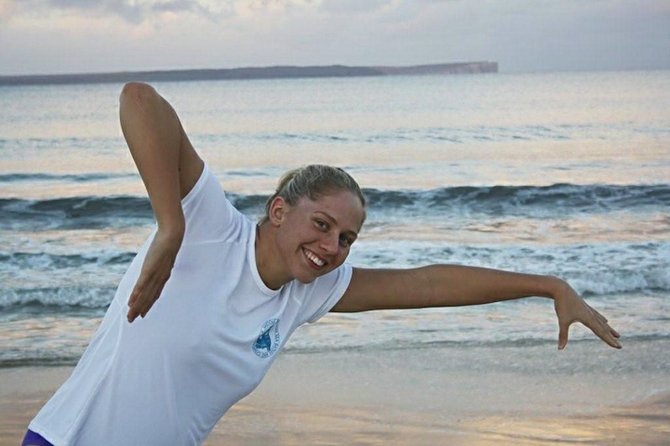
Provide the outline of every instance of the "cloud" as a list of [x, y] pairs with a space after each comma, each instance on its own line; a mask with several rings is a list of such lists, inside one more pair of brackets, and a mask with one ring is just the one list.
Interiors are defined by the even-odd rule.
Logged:
[[14, 9], [14, 1], [12, 0], [0, 0], [0, 21], [4, 20], [9, 18], [12, 13]]
[[577, 0], [466, 0], [91, 0], [0, 0], [0, 72], [61, 72], [185, 68], [198, 67], [209, 68], [280, 64], [306, 65], [339, 63], [355, 65], [416, 64], [447, 61], [494, 60], [499, 62], [502, 71], [527, 71], [583, 69], [653, 68], [670, 66], [669, 44], [670, 4], [667, 0], [603, 0], [588, 2]]
[[145, 0], [141, 1], [125, 0], [107, 0], [101, 1], [79, 0], [32, 0], [33, 3], [39, 3], [39, 6], [49, 9], [64, 10], [72, 10], [86, 14], [102, 15], [113, 14], [118, 16], [132, 23], [139, 23], [151, 16], [162, 13], [178, 13], [183, 12], [206, 13], [207, 11], [202, 7], [198, 1], [188, 0]]
[[259, 13], [268, 12], [284, 12], [320, 4], [322, 0], [102, 0], [98, 1], [90, 0], [0, 0], [0, 20], [10, 18], [15, 15], [22, 15], [27, 16], [57, 14], [65, 12], [79, 14], [85, 16], [107, 16], [111, 15], [119, 17], [130, 23], [137, 24], [161, 14], [168, 13], [190, 13], [210, 20], [229, 16], [249, 17]]
[[387, 6], [392, 6], [398, 3], [398, 0], [369, 0], [365, 1], [357, 0], [322, 0], [320, 3], [319, 8], [324, 11], [335, 13], [354, 14], [358, 13], [373, 12]]
[[202, 6], [200, 1], [192, 0], [104, 0], [100, 1], [84, 0], [0, 0], [0, 19], [10, 19], [17, 16], [30, 17], [42, 17], [61, 14], [75, 14], [85, 16], [107, 16], [112, 15], [117, 16], [131, 23], [139, 23], [156, 14], [188, 12], [203, 14], [208, 14], [210, 11]]

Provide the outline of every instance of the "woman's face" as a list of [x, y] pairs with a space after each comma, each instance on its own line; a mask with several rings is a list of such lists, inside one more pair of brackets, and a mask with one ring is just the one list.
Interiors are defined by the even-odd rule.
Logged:
[[353, 193], [347, 190], [340, 190], [325, 195], [314, 201], [306, 197], [301, 198], [293, 207], [281, 200], [281, 209], [275, 209], [279, 229], [277, 235], [278, 248], [288, 276], [304, 283], [308, 283], [340, 266], [348, 256], [352, 244], [356, 239], [363, 223], [365, 213], [359, 198]]

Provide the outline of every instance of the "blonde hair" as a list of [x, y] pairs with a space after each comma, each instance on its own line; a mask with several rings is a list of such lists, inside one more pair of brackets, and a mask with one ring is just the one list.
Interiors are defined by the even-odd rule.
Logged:
[[367, 202], [359, 185], [347, 172], [340, 168], [326, 165], [314, 164], [287, 171], [281, 178], [273, 195], [268, 198], [265, 208], [265, 214], [260, 223], [268, 221], [271, 202], [277, 197], [281, 197], [291, 206], [296, 205], [301, 198], [306, 197], [313, 201], [329, 193], [344, 190], [350, 191], [359, 198], [364, 209]]

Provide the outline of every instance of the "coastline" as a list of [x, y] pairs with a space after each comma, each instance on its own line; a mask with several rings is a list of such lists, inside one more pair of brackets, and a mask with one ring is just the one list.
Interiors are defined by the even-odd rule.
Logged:
[[498, 62], [479, 61], [477, 62], [446, 63], [405, 66], [352, 66], [338, 65], [316, 66], [278, 66], [217, 69], [162, 70], [150, 71], [93, 73], [49, 74], [15, 75], [0, 75], [0, 86], [39, 85], [95, 84], [106, 83], [122, 83], [132, 81], [159, 82], [226, 80], [281, 79], [338, 77], [347, 77], [437, 75], [498, 73]]
[[[644, 370], [621, 370], [620, 365], [631, 361], [654, 360], [653, 356], [667, 348], [670, 341], [626, 342], [623, 352], [611, 352], [601, 345], [590, 342], [569, 344], [567, 352], [557, 353], [546, 345], [534, 347], [431, 348], [408, 350], [369, 351], [340, 351], [304, 354], [282, 354], [258, 390], [235, 406], [217, 425], [205, 444], [270, 445], [317, 444], [458, 444], [479, 446], [497, 444], [544, 445], [558, 442], [570, 444], [619, 444], [662, 445], [670, 434], [670, 390], [667, 386], [667, 372], [663, 364]], [[21, 367], [0, 370], [0, 446], [18, 443], [29, 421], [41, 405], [70, 373], [72, 367]], [[554, 365], [540, 362], [543, 357], [569, 363], [569, 367], [547, 370], [541, 375], [537, 371]], [[527, 356], [537, 367], [528, 368], [526, 363], [513, 367], [518, 356]], [[598, 358], [587, 367], [574, 366], [593, 356]]]

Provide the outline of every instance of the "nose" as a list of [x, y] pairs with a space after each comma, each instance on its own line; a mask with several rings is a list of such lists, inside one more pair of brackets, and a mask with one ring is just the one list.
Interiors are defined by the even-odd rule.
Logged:
[[336, 255], [339, 249], [339, 234], [332, 232], [331, 233], [325, 234], [321, 241], [320, 245], [324, 252], [330, 255]]

